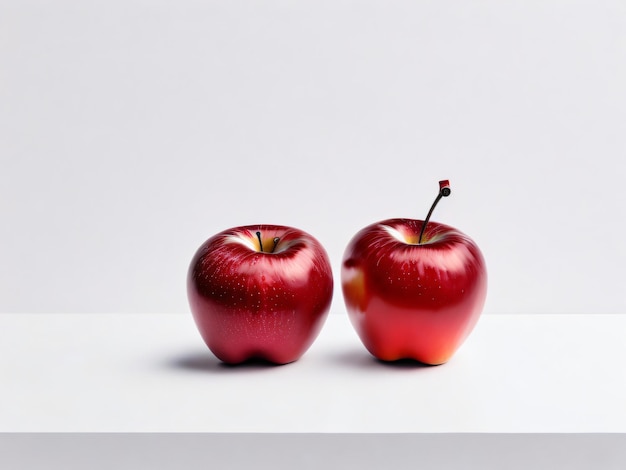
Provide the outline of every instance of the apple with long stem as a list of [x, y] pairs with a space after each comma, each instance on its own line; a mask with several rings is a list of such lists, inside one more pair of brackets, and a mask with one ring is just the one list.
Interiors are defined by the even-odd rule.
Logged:
[[401, 359], [413, 359], [426, 364], [437, 365], [448, 361], [474, 328], [483, 309], [487, 291], [487, 275], [484, 257], [474, 241], [456, 228], [429, 220], [438, 201], [451, 194], [449, 182], [445, 180], [439, 183], [440, 190], [425, 220], [397, 218], [382, 221], [364, 228], [353, 237], [345, 251], [341, 273], [343, 294], [350, 320], [365, 347], [373, 356], [384, 361], [393, 361]]
[[222, 362], [234, 364], [257, 358], [278, 364], [285, 364], [299, 359], [315, 340], [326, 319], [332, 299], [333, 283], [331, 266], [325, 249], [314, 237], [299, 229], [276, 225], [256, 225], [233, 228], [213, 236], [200, 246], [190, 264], [187, 279], [188, 300], [197, 328], [208, 347]]

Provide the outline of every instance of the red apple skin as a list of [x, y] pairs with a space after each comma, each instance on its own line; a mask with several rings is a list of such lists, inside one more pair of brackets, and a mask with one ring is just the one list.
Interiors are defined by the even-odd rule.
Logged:
[[[290, 363], [300, 358], [316, 339], [326, 319], [331, 304], [333, 289], [332, 269], [326, 251], [316, 239], [302, 230], [278, 225], [251, 225], [226, 230], [212, 237], [202, 244], [192, 259], [188, 272], [187, 291], [191, 311], [200, 334], [211, 351], [224, 363], [237, 364], [256, 358], [279, 364]], [[264, 251], [260, 251], [256, 231], [261, 233]], [[273, 253], [269, 252], [276, 236], [280, 238]]]
[[345, 251], [341, 272], [343, 293], [349, 317], [363, 344], [372, 355], [384, 361], [411, 359], [427, 364], [435, 365], [447, 362], [474, 328], [483, 309], [487, 290], [487, 274], [484, 258], [477, 245], [466, 235], [454, 228], [437, 222], [427, 223], [421, 245], [416, 244], [424, 221], [396, 218], [369, 225], [354, 236]]

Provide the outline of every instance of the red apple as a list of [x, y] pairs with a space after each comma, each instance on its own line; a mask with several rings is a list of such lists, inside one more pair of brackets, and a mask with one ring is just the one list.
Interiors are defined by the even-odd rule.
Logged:
[[257, 358], [280, 364], [292, 362], [300, 358], [315, 340], [325, 321], [331, 304], [333, 285], [331, 266], [326, 251], [315, 238], [301, 230], [277, 225], [259, 225], [234, 228], [219, 233], [202, 244], [191, 261], [187, 281], [188, 298], [192, 314], [201, 336], [211, 351], [223, 362], [234, 364]]
[[452, 227], [428, 220], [440, 197], [450, 195], [449, 182], [440, 181], [440, 192], [425, 221], [398, 218], [381, 221], [363, 229], [351, 240], [344, 254], [341, 273], [344, 298], [350, 319], [359, 337], [369, 352], [377, 358], [386, 361], [413, 359], [426, 364], [442, 364], [449, 360], [473, 329], [482, 311], [487, 291], [487, 276], [484, 258], [477, 245], [467, 235]]

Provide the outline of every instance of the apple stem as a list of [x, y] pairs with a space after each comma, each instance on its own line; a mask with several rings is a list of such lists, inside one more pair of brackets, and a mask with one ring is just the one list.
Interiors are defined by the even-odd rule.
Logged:
[[418, 241], [418, 245], [421, 245], [423, 235], [425, 231], [427, 225], [434, 210], [434, 209], [442, 197], [448, 197], [451, 193], [450, 185], [448, 180], [443, 180], [438, 182], [440, 187], [439, 192], [431, 207], [423, 224], [420, 233]]
[[271, 253], [275, 253], [274, 252], [280, 239], [279, 237], [275, 237], [273, 240], [273, 246], [271, 252]]
[[260, 252], [264, 252], [261, 238], [261, 234], [260, 231], [257, 231], [256, 234], [259, 242]]

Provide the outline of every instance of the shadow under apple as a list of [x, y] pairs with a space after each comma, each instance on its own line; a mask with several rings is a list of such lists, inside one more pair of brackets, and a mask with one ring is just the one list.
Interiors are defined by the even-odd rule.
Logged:
[[415, 370], [436, 368], [437, 366], [426, 364], [413, 359], [401, 359], [394, 361], [384, 361], [376, 358], [366, 351], [358, 350], [349, 350], [338, 353], [333, 356], [332, 360], [342, 365], [354, 368], [373, 370], [380, 370], [381, 367], [393, 370]]
[[209, 352], [193, 351], [195, 352], [185, 353], [172, 358], [167, 363], [168, 368], [172, 369], [195, 372], [229, 373], [230, 372], [271, 369], [281, 367], [282, 365], [258, 358], [253, 358], [238, 364], [228, 364], [221, 361]]

